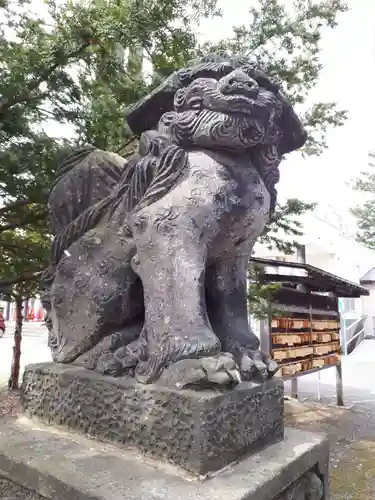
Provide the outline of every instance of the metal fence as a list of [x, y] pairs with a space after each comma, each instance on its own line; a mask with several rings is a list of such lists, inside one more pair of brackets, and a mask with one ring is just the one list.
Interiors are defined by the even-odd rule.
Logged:
[[346, 356], [352, 352], [365, 338], [365, 323], [368, 315], [365, 315], [360, 318], [352, 322], [348, 326], [341, 318], [341, 338], [342, 354]]

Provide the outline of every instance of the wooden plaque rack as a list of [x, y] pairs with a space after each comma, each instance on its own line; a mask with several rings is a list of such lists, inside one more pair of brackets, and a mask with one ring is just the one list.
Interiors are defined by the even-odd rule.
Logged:
[[281, 365], [278, 375], [285, 380], [290, 379], [295, 382], [293, 392], [297, 393], [296, 377], [308, 374], [332, 367], [336, 367], [336, 375], [337, 401], [338, 405], [343, 405], [340, 333], [340, 316], [338, 306], [338, 297], [358, 297], [369, 294], [367, 289], [307, 264], [253, 258], [251, 263], [262, 266], [262, 282], [267, 283], [280, 283], [280, 288], [273, 293], [267, 307], [269, 311], [268, 317], [261, 321], [261, 330], [260, 335], [261, 349], [268, 353]]

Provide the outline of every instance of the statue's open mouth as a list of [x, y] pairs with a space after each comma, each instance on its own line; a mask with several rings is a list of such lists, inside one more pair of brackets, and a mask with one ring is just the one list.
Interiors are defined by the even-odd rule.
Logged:
[[212, 90], [205, 96], [204, 103], [204, 107], [213, 111], [224, 113], [228, 115], [234, 114], [238, 115], [238, 114], [250, 117], [255, 118], [262, 114], [271, 107], [277, 106], [277, 102], [275, 96], [269, 91], [261, 89], [251, 92], [247, 89], [240, 87], [238, 87], [235, 92], [228, 94], [224, 94], [218, 89]]

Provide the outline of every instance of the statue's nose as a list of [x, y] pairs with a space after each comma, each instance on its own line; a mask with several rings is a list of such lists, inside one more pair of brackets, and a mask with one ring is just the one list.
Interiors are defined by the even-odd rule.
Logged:
[[235, 70], [226, 76], [220, 79], [220, 89], [223, 94], [234, 94], [245, 95], [252, 98], [256, 98], [258, 94], [259, 90], [259, 86], [257, 82], [249, 76], [242, 70]]

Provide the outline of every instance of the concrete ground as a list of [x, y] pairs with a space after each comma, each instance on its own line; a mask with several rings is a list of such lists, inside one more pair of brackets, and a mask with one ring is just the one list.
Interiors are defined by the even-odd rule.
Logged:
[[[21, 374], [26, 364], [37, 362], [51, 361], [50, 351], [47, 345], [47, 330], [43, 323], [26, 322], [23, 327], [23, 336], [21, 346]], [[9, 321], [6, 325], [6, 331], [4, 336], [0, 340], [0, 381], [8, 380], [10, 372], [12, 357], [14, 323]]]
[[[298, 380], [299, 401], [286, 401], [286, 424], [303, 429], [328, 433], [331, 439], [331, 483], [332, 500], [368, 500], [375, 499], [375, 340], [365, 340], [354, 352], [343, 360], [344, 408], [336, 408], [335, 403], [335, 368], [331, 368], [320, 373], [302, 377]], [[21, 371], [28, 363], [52, 361], [47, 344], [47, 331], [41, 323], [26, 323], [23, 332], [21, 363]], [[11, 364], [13, 340], [13, 325], [8, 323], [6, 334], [0, 341], [0, 418], [5, 412], [17, 413], [17, 396], [12, 396], [6, 400], [9, 408], [2, 413], [2, 399], [6, 396], [5, 384], [8, 378]], [[286, 394], [290, 392], [290, 382], [285, 384]]]
[[[287, 424], [303, 429], [328, 433], [331, 439], [331, 493], [334, 500], [370, 500], [375, 499], [375, 340], [365, 340], [357, 347], [355, 351], [344, 359], [342, 364], [345, 408], [336, 408], [336, 371], [334, 367], [320, 373], [303, 377], [298, 380], [298, 388], [299, 402], [292, 401], [286, 402]], [[285, 385], [286, 393], [290, 392], [291, 385], [289, 381]]]

